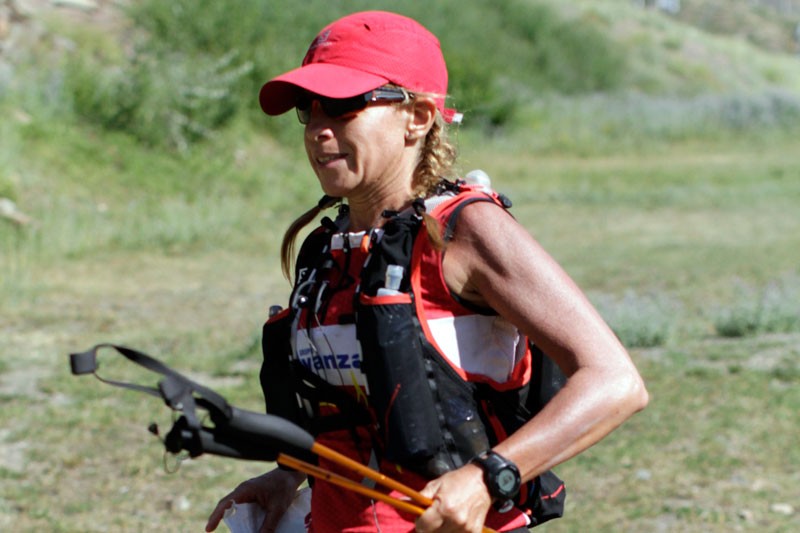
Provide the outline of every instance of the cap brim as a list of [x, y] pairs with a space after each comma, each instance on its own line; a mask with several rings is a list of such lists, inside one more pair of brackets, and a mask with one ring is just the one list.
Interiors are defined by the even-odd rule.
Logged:
[[350, 68], [332, 64], [320, 63], [312, 63], [288, 72], [269, 81], [260, 90], [259, 99], [262, 110], [269, 115], [279, 115], [288, 111], [295, 106], [298, 90], [302, 89], [313, 93], [332, 98], [346, 98], [359, 95], [382, 86], [390, 82], [386, 78]]

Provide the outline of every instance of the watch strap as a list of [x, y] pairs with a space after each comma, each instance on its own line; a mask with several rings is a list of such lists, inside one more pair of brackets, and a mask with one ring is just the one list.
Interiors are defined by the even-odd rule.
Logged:
[[[481, 467], [484, 473], [484, 482], [490, 494], [495, 500], [495, 508], [504, 508], [508, 510], [512, 499], [517, 495], [521, 484], [521, 480], [519, 470], [513, 462], [508, 460], [492, 450], [488, 450], [473, 458], [471, 462]], [[512, 486], [501, 486], [500, 481], [501, 476], [506, 481], [513, 480]]]

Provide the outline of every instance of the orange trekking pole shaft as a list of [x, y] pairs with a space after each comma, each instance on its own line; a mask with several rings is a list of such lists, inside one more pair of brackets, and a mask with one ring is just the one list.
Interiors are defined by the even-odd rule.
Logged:
[[325, 446], [315, 442], [311, 447], [311, 451], [319, 456], [329, 460], [378, 483], [385, 487], [395, 490], [407, 496], [413, 501], [427, 508], [433, 503], [432, 500], [424, 496], [417, 491], [377, 471], [347, 457]]
[[352, 491], [375, 500], [381, 501], [398, 509], [419, 516], [424, 512], [424, 509], [406, 501], [398, 499], [376, 490], [372, 489], [354, 481], [317, 466], [281, 453], [277, 459], [278, 463], [288, 467], [305, 473], [314, 477]]
[[[424, 510], [432, 505], [433, 501], [410, 487], [321, 444], [314, 442], [310, 448], [311, 452], [332, 462], [344, 467], [385, 487], [396, 491], [406, 496], [417, 505], [393, 497], [362, 485], [344, 477], [319, 467], [283, 454], [279, 454], [277, 461], [282, 464], [350, 490], [388, 504], [396, 508], [420, 516]], [[483, 533], [497, 533], [492, 529], [484, 526]]]

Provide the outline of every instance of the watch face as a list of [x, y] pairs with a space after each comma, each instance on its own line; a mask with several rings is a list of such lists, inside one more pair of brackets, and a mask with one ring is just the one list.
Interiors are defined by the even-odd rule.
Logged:
[[521, 481], [519, 472], [515, 464], [508, 461], [493, 451], [489, 451], [473, 460], [484, 470], [484, 481], [491, 495], [499, 500], [509, 500], [515, 496], [519, 490]]
[[497, 484], [498, 488], [504, 492], [509, 493], [514, 492], [517, 488], [517, 479], [515, 475], [512, 471], [508, 469], [504, 469], [499, 472], [496, 479]]

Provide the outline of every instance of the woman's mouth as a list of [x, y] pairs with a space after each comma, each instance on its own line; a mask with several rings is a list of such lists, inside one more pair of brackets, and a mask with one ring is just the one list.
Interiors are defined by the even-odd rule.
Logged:
[[328, 165], [338, 160], [344, 159], [346, 156], [343, 154], [325, 154], [327, 155], [318, 156], [316, 160], [319, 165], [324, 166]]

